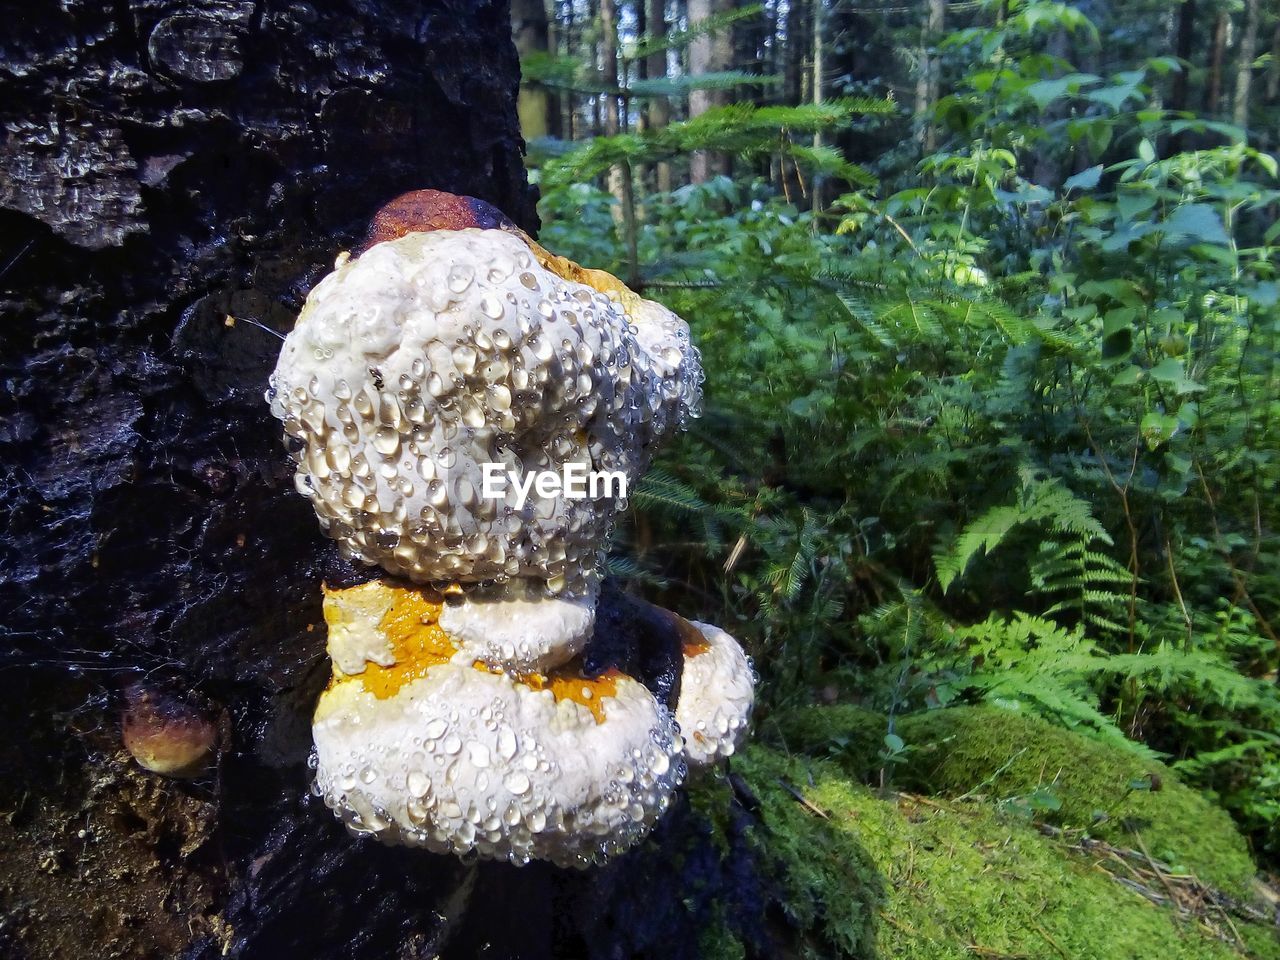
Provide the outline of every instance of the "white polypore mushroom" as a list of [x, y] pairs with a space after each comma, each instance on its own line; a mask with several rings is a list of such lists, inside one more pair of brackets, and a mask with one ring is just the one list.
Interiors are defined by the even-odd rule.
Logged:
[[[580, 867], [633, 845], [660, 816], [687, 769], [675, 716], [635, 679], [615, 671], [587, 678], [574, 660], [593, 633], [600, 558], [616, 512], [626, 506], [616, 486], [580, 498], [526, 483], [538, 472], [609, 474], [635, 481], [658, 443], [697, 410], [702, 374], [685, 322], [663, 306], [642, 299], [612, 277], [551, 255], [510, 225], [481, 230], [504, 219], [481, 202], [422, 190], [395, 200], [376, 216], [366, 248], [355, 260], [344, 254], [311, 294], [283, 348], [267, 394], [297, 463], [296, 484], [346, 554], [421, 584], [448, 584], [449, 604], [436, 591], [381, 580], [325, 595], [334, 678], [314, 714], [316, 791], [350, 828], [388, 842], [525, 862], [532, 857]], [[700, 760], [729, 753], [750, 709], [750, 688], [709, 691], [698, 692], [701, 675], [729, 655], [686, 651], [684, 721], [703, 740], [693, 755]], [[502, 476], [496, 498], [485, 489], [495, 466]]]
[[358, 609], [381, 612], [368, 630], [381, 635], [395, 660], [388, 667], [366, 661], [359, 672], [348, 676], [335, 663], [334, 682], [322, 696], [314, 718], [316, 790], [349, 828], [386, 842], [523, 863], [534, 857], [565, 866], [586, 866], [634, 844], [661, 815], [686, 771], [674, 718], [641, 683], [616, 671], [591, 680], [572, 671], [516, 677], [484, 668], [467, 651], [457, 650], [436, 621], [442, 607], [418, 590], [377, 582], [359, 587], [359, 604], [346, 603], [343, 590], [327, 593], [324, 611], [331, 624]]
[[[557, 471], [572, 463], [585, 473], [616, 473], [633, 482], [646, 466], [654, 444], [697, 406], [701, 371], [684, 322], [664, 308], [611, 288], [607, 294], [545, 268], [527, 242], [504, 230], [463, 229], [416, 233], [375, 244], [356, 259], [343, 261], [311, 293], [294, 330], [288, 335], [272, 378], [271, 404], [293, 443], [299, 490], [310, 498], [323, 526], [351, 555], [418, 582], [536, 579], [552, 589], [581, 593], [596, 581], [599, 556], [620, 503], [617, 495], [576, 498], [531, 488], [522, 503], [518, 486], [532, 472]], [[504, 496], [485, 498], [485, 464], [497, 464]], [[579, 269], [575, 276], [608, 277]]]
[[598, 590], [590, 586], [578, 597], [565, 593], [549, 596], [541, 585], [529, 580], [512, 580], [507, 583], [469, 592], [441, 611], [439, 624], [462, 650], [491, 667], [518, 673], [545, 670], [567, 663], [581, 651], [592, 634]]
[[732, 755], [745, 737], [754, 703], [754, 671], [750, 660], [735, 639], [725, 631], [714, 625], [690, 621], [702, 635], [704, 643], [685, 644], [680, 696], [676, 710], [676, 718], [685, 742], [685, 751], [691, 763], [702, 766]]

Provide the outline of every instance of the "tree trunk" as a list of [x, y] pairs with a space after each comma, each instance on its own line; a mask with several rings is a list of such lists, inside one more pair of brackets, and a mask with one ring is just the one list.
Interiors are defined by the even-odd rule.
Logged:
[[[557, 52], [562, 56], [571, 58], [579, 56], [578, 33], [575, 28], [574, 5], [571, 1], [565, 5], [562, 34], [562, 46]], [[562, 128], [565, 139], [572, 141], [578, 138], [577, 105], [574, 92], [567, 90], [562, 93]]]
[[[656, 40], [663, 40], [668, 34], [665, 0], [647, 0], [648, 6], [647, 20], [648, 32]], [[656, 97], [649, 100], [647, 108], [647, 121], [650, 129], [658, 131], [669, 124], [671, 115], [670, 104], [666, 97]], [[670, 192], [673, 187], [672, 170], [669, 162], [660, 160], [655, 169], [655, 186], [659, 192]], [[661, 50], [648, 56], [648, 76], [655, 78], [667, 77], [667, 50]]]
[[1217, 116], [1221, 106], [1223, 83], [1223, 69], [1229, 21], [1228, 15], [1221, 11], [1216, 18], [1208, 80], [1206, 87], [1203, 111], [1210, 116]]
[[604, 126], [604, 136], [616, 136], [621, 130], [618, 93], [619, 81], [617, 55], [617, 15], [616, 0], [600, 0], [599, 5], [600, 24], [599, 53], [601, 84], [607, 91], [602, 95]]
[[810, 51], [810, 41], [807, 22], [810, 9], [808, 4], [794, 1], [789, 3], [785, 23], [786, 38], [785, 49], [784, 91], [787, 104], [798, 105], [805, 99], [804, 80], [806, 73], [805, 67]]
[[[1032, 170], [1032, 182], [1055, 192], [1065, 177], [1062, 166], [1064, 158], [1059, 154], [1060, 146], [1057, 138], [1047, 137], [1037, 143], [1034, 150], [1034, 164]], [[1046, 47], [1046, 53], [1055, 60], [1051, 70], [1055, 76], [1061, 75], [1069, 53], [1069, 39], [1066, 30], [1058, 29], [1051, 34]], [[1063, 105], [1054, 103], [1041, 115], [1040, 122], [1044, 127], [1061, 121], [1064, 113]]]
[[[814, 104], [820, 104], [824, 97], [825, 61], [825, 31], [823, 0], [813, 0], [812, 26], [813, 40], [813, 53], [812, 100]], [[815, 214], [822, 211], [824, 186], [821, 177], [815, 173], [812, 188], [812, 209]], [[822, 130], [816, 130], [813, 136], [813, 146], [815, 150], [821, 148], [823, 144]]]
[[[518, 101], [518, 116], [523, 137], [528, 141], [559, 135], [559, 108], [550, 92], [545, 87], [521, 83]], [[517, 52], [522, 59], [532, 54], [547, 54], [549, 50], [549, 24], [543, 0], [512, 0], [512, 23]]]
[[[694, 76], [725, 70], [732, 55], [732, 42], [729, 30], [720, 30], [710, 34], [701, 34], [690, 43], [688, 51], [689, 75]], [[721, 156], [714, 156], [711, 151], [700, 150], [693, 153], [690, 160], [690, 181], [695, 184], [704, 183], [716, 175], [725, 171], [727, 161]], [[691, 90], [689, 96], [689, 118], [696, 118], [724, 100], [722, 92], [711, 90]], [[690, 27], [694, 27], [722, 10], [722, 3], [717, 0], [688, 0], [688, 15]]]
[[[602, 111], [606, 97], [596, 96], [591, 99], [591, 127], [588, 136], [598, 136], [603, 132]], [[588, 0], [588, 30], [598, 34], [597, 28], [600, 21], [600, 11], [599, 0]], [[597, 34], [589, 51], [592, 63], [599, 70], [603, 61], [600, 45], [600, 39]]]
[[[605, 96], [605, 136], [617, 136], [621, 131], [620, 96], [615, 91], [619, 86], [617, 50], [617, 13], [616, 0], [600, 0], [602, 82], [608, 91]], [[608, 176], [608, 188], [618, 203], [613, 212], [615, 221], [621, 229], [627, 256], [627, 280], [634, 287], [639, 281], [634, 192], [630, 164], [623, 163], [611, 166]]]
[[[358, 239], [372, 211], [399, 192], [428, 186], [487, 198], [531, 231], [538, 225], [523, 168], [516, 110], [518, 66], [505, 4], [429, 0], [318, 4], [120, 2], [29, 4], [7, 16], [4, 71], [0, 73], [0, 409], [0, 631], [4, 686], [0, 751], [0, 956], [55, 960], [109, 957], [360, 958], [630, 956], [663, 944], [697, 944], [711, 911], [689, 909], [692, 895], [725, 903], [745, 888], [695, 893], [676, 863], [719, 863], [709, 827], [688, 831], [689, 804], [679, 799], [653, 841], [610, 868], [589, 873], [481, 864], [354, 840], [309, 792], [310, 713], [328, 675], [320, 583], [350, 575], [302, 495], [262, 393], [305, 291]], [[157, 696], [195, 700], [220, 733], [213, 774], [185, 783], [142, 773], [121, 749], [117, 717], [122, 687], [140, 680]], [[684, 835], [696, 844], [674, 852], [666, 839]]]
[[1266, 94], [1268, 104], [1274, 103], [1280, 95], [1280, 22], [1277, 22], [1273, 34], [1271, 46], [1271, 59], [1268, 70]]
[[937, 129], [930, 114], [939, 97], [940, 83], [940, 58], [936, 49], [945, 29], [946, 0], [928, 0], [926, 19], [921, 36], [921, 44], [919, 52], [920, 70], [917, 81], [915, 111], [920, 125], [918, 136], [924, 152], [929, 153], [935, 150], [937, 145]]
[[1190, 106], [1190, 77], [1196, 34], [1197, 5], [1196, 0], [1182, 0], [1177, 16], [1174, 54], [1181, 62], [1180, 69], [1173, 74], [1173, 81], [1169, 101], [1169, 109], [1176, 111], [1187, 111]]
[[1246, 0], [1244, 22], [1237, 57], [1237, 73], [1233, 104], [1233, 123], [1242, 128], [1247, 128], [1249, 119], [1249, 108], [1253, 63], [1256, 56], [1257, 37], [1259, 25], [1259, 0]]
[[[784, 93], [786, 104], [798, 105], [806, 101], [812, 94], [809, 82], [809, 59], [812, 52], [812, 34], [810, 28], [812, 5], [799, 0], [794, 0], [789, 4], [785, 21], [786, 40], [784, 48], [785, 67], [784, 72]], [[800, 171], [792, 159], [784, 153], [778, 156], [779, 186], [788, 200], [797, 202], [805, 191], [805, 182]]]

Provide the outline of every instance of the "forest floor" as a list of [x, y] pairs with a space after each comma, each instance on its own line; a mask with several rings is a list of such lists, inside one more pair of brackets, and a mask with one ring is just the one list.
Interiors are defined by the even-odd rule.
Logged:
[[[643, 876], [654, 861], [685, 863], [674, 875], [689, 889], [669, 891], [700, 935], [686, 955], [721, 958], [788, 954], [899, 960], [965, 958], [1215, 960], [1280, 958], [1280, 889], [1259, 876], [1243, 840], [1225, 815], [1157, 762], [1132, 756], [1030, 718], [992, 708], [959, 708], [899, 719], [897, 728], [916, 747], [886, 772], [877, 748], [886, 718], [854, 707], [812, 707], [763, 719], [755, 742], [731, 761], [728, 773], [695, 779], [672, 824], [600, 877], [615, 885]], [[238, 935], [226, 906], [234, 883], [252, 882], [255, 866], [226, 862], [218, 778], [176, 782], [144, 773], [125, 754], [99, 703], [71, 699], [67, 708], [26, 724], [27, 739], [7, 747], [29, 772], [23, 784], [8, 780], [0, 823], [0, 955], [17, 958], [141, 958], [234, 953]], [[764, 905], [743, 894], [743, 884], [763, 890]], [[632, 956], [658, 956], [652, 948], [636, 947]], [[547, 880], [506, 868], [536, 884]]]

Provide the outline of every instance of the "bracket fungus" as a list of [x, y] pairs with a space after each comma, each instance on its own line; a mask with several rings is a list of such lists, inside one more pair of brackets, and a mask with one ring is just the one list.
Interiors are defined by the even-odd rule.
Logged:
[[714, 625], [693, 621], [689, 624], [701, 636], [683, 645], [684, 663], [681, 678], [681, 694], [675, 715], [685, 740], [685, 750], [691, 762], [702, 765], [710, 764], [718, 758], [732, 756], [745, 733], [753, 706], [755, 677], [752, 665], [737, 641], [725, 631]]
[[[417, 191], [395, 199], [376, 215], [365, 242], [313, 288], [281, 352], [267, 396], [296, 462], [296, 488], [311, 501], [321, 526], [349, 558], [382, 568], [383, 577], [346, 589], [323, 590], [333, 675], [313, 718], [315, 791], [352, 831], [392, 843], [522, 863], [534, 858], [584, 868], [634, 844], [662, 814], [689, 769], [730, 755], [748, 725], [754, 677], [744, 652], [727, 633], [668, 614], [647, 617], [667, 633], [683, 669], [655, 694], [636, 669], [601, 663], [591, 650], [609, 648], [623, 612], [599, 616], [601, 560], [616, 514], [626, 507], [624, 487], [575, 491], [531, 481], [535, 475], [571, 468], [636, 481], [659, 443], [697, 413], [703, 373], [686, 324], [666, 307], [641, 298], [613, 277], [550, 254], [485, 202], [434, 191]], [[484, 479], [498, 469], [515, 482], [495, 495]]]

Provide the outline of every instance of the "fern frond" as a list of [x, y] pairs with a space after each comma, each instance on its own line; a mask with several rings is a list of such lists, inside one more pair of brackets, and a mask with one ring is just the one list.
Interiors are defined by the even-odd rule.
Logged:
[[[1091, 506], [1056, 479], [1040, 479], [1033, 473], [1025, 473], [1023, 490], [1016, 505], [991, 507], [962, 530], [949, 545], [935, 553], [934, 559], [940, 585], [945, 592], [957, 578], [962, 575], [979, 552], [985, 555], [997, 547], [1014, 528], [1024, 524], [1039, 523], [1060, 534], [1068, 534], [1078, 538], [1082, 552], [1089, 541], [1096, 540], [1108, 544], [1112, 542], [1104, 527], [1093, 515]], [[1087, 556], [1111, 563], [1105, 555], [1085, 552]], [[1046, 580], [1036, 585], [1043, 586]]]
[[947, 548], [934, 554], [934, 561], [939, 583], [944, 592], [962, 575], [972, 560], [980, 551], [985, 555], [1000, 544], [1008, 533], [1024, 520], [1023, 516], [1018, 507], [998, 506], [989, 509], [966, 527]]

